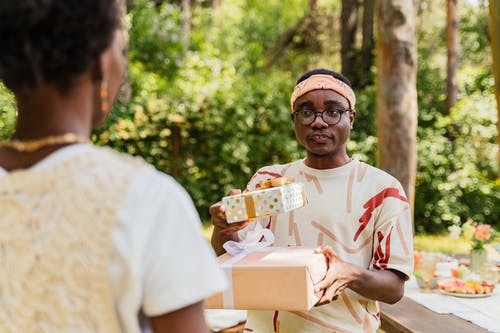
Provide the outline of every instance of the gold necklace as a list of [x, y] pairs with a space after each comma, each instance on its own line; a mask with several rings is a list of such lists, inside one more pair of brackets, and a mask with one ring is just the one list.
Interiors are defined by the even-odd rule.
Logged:
[[9, 148], [21, 152], [32, 152], [40, 149], [47, 146], [62, 144], [75, 143], [86, 143], [91, 142], [89, 138], [71, 133], [65, 133], [65, 134], [49, 136], [37, 139], [31, 140], [10, 140], [0, 141], [0, 147]]

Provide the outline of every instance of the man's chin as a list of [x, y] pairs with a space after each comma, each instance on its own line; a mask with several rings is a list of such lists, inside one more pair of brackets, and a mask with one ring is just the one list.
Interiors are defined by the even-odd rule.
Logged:
[[330, 157], [335, 155], [336, 153], [337, 152], [330, 150], [332, 149], [308, 149], [308, 154], [319, 158], [324, 157]]

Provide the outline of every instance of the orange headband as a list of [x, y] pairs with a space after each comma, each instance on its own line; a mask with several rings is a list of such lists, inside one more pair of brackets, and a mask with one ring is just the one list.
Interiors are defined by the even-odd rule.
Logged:
[[292, 107], [292, 112], [294, 111], [293, 107], [295, 102], [298, 98], [311, 91], [325, 89], [334, 91], [346, 98], [349, 103], [350, 110], [354, 110], [356, 100], [354, 92], [347, 84], [337, 79], [330, 75], [322, 74], [316, 74], [311, 76], [305, 80], [296, 85], [290, 99], [291, 109]]

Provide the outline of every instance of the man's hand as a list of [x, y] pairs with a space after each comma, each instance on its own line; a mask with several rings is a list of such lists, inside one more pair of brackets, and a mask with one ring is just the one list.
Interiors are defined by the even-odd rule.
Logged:
[[405, 277], [404, 273], [391, 269], [379, 270], [371, 270], [365, 269], [357, 265], [343, 261], [330, 246], [323, 246], [314, 252], [325, 254], [328, 264], [328, 269], [324, 279], [315, 285], [315, 293], [324, 290], [323, 296], [316, 305], [322, 305], [337, 299], [347, 287], [360, 295], [369, 299], [380, 301], [390, 304], [394, 304], [402, 298], [404, 294], [404, 285]]
[[[240, 222], [230, 223], [227, 222], [225, 214], [225, 207], [221, 201], [220, 201], [210, 206], [209, 211], [211, 217], [211, 221], [215, 229], [218, 229], [218, 231], [226, 235], [231, 235], [247, 226], [251, 221], [249, 220]], [[228, 196], [233, 195], [240, 194], [242, 191], [238, 189], [233, 189], [229, 191]]]
[[358, 273], [359, 268], [356, 266], [343, 261], [330, 246], [323, 246], [320, 248], [315, 250], [316, 253], [323, 253], [327, 259], [328, 269], [325, 278], [315, 285], [315, 293], [324, 290], [323, 295], [316, 305], [317, 306], [326, 304], [338, 298], [343, 292], [345, 288], [348, 288], [351, 281]]
[[[242, 222], [228, 223], [226, 219], [225, 211], [225, 207], [221, 201], [220, 201], [210, 206], [209, 211], [211, 217], [211, 221], [214, 227], [212, 235], [211, 243], [217, 255], [223, 254], [225, 251], [222, 246], [225, 242], [229, 240], [233, 240], [238, 241], [237, 231], [243, 229], [252, 222], [251, 220], [243, 221]], [[233, 195], [240, 194], [242, 191], [238, 189], [233, 189], [229, 191], [228, 196]]]

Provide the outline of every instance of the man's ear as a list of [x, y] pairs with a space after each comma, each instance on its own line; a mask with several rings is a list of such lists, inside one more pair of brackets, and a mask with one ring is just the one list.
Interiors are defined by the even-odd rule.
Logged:
[[353, 110], [349, 112], [349, 116], [351, 127], [352, 127], [355, 120], [356, 115], [356, 111], [354, 110]]

